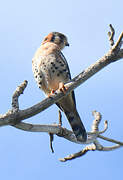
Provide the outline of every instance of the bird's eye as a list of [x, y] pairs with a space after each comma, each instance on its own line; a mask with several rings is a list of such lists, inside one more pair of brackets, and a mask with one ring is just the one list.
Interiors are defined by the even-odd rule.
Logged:
[[49, 39], [47, 37], [43, 40], [47, 41]]
[[55, 36], [54, 34], [51, 38], [51, 42], [54, 42], [55, 40]]

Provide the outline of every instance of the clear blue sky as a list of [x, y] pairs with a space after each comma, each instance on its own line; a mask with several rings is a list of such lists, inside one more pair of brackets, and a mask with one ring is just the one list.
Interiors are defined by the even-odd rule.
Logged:
[[[109, 48], [107, 33], [109, 29], [108, 25], [111, 23], [115, 26], [116, 33], [115, 40], [123, 29], [123, 0], [105, 0], [101, 1], [97, 0], [90, 1], [76, 0], [77, 1], [65, 0], [60, 1], [54, 0], [50, 1], [34, 0], [23, 0], [19, 1], [13, 0], [5, 0], [0, 2], [0, 80], [1, 84], [0, 93], [0, 113], [5, 113], [11, 106], [11, 96], [16, 87], [25, 79], [29, 81], [28, 87], [20, 98], [20, 108], [23, 109], [31, 106], [44, 99], [44, 94], [38, 88], [33, 78], [31, 63], [33, 55], [40, 44], [45, 35], [52, 31], [58, 31], [67, 35], [71, 47], [65, 49], [63, 53], [67, 59], [71, 70], [72, 78], [76, 75], [106, 53]], [[123, 168], [123, 148], [110, 152], [91, 152], [81, 158], [65, 163], [58, 162], [58, 158], [63, 157], [71, 153], [81, 150], [83, 146], [72, 143], [59, 137], [55, 137], [54, 146], [55, 152], [53, 155], [49, 148], [49, 136], [44, 133], [31, 133], [21, 131], [12, 127], [0, 127], [0, 180], [23, 180], [27, 179], [31, 180], [40, 179], [58, 179], [60, 180], [70, 178], [71, 180], [80, 179], [98, 179], [102, 180], [107, 179], [112, 180], [121, 179]], [[87, 129], [89, 132], [93, 118], [91, 114], [92, 110], [96, 110], [101, 112], [103, 116], [103, 120], [109, 120], [109, 129], [106, 134], [106, 136], [123, 141], [123, 85], [122, 81], [123, 75], [123, 59], [110, 65], [94, 76], [85, 83], [75, 90], [77, 102], [78, 111]], [[57, 108], [54, 104], [52, 107], [32, 118], [27, 120], [29, 122], [47, 124], [57, 122]], [[70, 126], [63, 115], [63, 125], [69, 129]], [[101, 127], [104, 126], [102, 121]], [[107, 143], [106, 145], [111, 145]]]

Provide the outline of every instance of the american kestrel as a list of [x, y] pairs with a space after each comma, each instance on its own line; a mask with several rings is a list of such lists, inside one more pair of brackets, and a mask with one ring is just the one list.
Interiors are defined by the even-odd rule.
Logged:
[[[46, 95], [46, 96], [50, 96], [50, 94], [54, 92], [58, 89], [60, 88], [60, 90], [65, 90], [64, 82], [65, 83], [72, 79], [71, 78], [69, 67], [67, 62], [64, 56], [61, 51], [65, 46], [69, 46], [69, 44], [67, 40], [67, 38], [64, 34], [57, 32], [52, 32], [45, 37], [40, 47], [36, 52], [32, 61], [32, 67], [34, 75], [34, 77], [40, 89], [43, 90]], [[76, 137], [78, 141], [85, 142], [87, 138], [87, 136], [86, 131], [78, 113], [76, 108], [76, 104], [74, 92], [73, 90], [71, 93], [64, 97], [56, 103], [59, 108], [64, 112], [69, 122]]]

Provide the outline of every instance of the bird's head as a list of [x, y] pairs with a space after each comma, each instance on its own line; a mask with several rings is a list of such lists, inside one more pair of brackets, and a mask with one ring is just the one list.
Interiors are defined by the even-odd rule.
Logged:
[[61, 51], [65, 46], [69, 46], [69, 44], [67, 38], [64, 34], [57, 32], [52, 32], [48, 34], [44, 39], [42, 43], [43, 44], [48, 43], [46, 42], [51, 42], [56, 44], [56, 46], [57, 44], [60, 49]]

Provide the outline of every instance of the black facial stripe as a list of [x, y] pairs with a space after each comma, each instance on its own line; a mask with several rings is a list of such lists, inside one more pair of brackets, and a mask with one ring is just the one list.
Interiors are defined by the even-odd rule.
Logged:
[[[55, 42], [58, 44], [64, 44], [67, 40], [65, 35], [61, 33], [57, 32], [52, 32], [52, 36], [50, 41], [53, 42], [57, 41]], [[66, 47], [68, 45], [67, 43]]]
[[55, 38], [55, 37], [54, 33], [51, 39], [51, 42], [54, 42]]
[[63, 43], [65, 39], [65, 36], [61, 34], [59, 35], [60, 39], [60, 43]]

